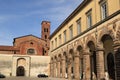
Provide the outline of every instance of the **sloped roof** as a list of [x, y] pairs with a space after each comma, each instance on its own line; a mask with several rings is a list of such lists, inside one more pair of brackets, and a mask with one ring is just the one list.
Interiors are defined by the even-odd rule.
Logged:
[[19, 48], [17, 48], [13, 46], [8, 46], [0, 45], [0, 51], [19, 51]]
[[45, 40], [41, 38], [31, 34], [29, 35], [27, 35], [14, 38], [13, 44], [15, 41], [15, 39], [17, 39], [30, 36], [37, 38], [41, 40], [45, 41]]

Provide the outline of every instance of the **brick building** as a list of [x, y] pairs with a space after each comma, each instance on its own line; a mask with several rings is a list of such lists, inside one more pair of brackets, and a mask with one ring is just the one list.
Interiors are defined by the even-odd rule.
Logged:
[[49, 75], [49, 56], [46, 55], [48, 55], [48, 51], [50, 46], [49, 42], [50, 30], [50, 22], [48, 21], [42, 21], [41, 26], [41, 38], [39, 37], [37, 37], [33, 35], [28, 35], [15, 38], [14, 37], [13, 46], [3, 46], [5, 45], [0, 46], [0, 73], [1, 73], [7, 76], [36, 76], [40, 73], [44, 73], [48, 75]]
[[42, 56], [46, 55], [46, 56], [48, 55], [48, 51], [50, 46], [49, 42], [50, 30], [50, 22], [48, 21], [43, 21], [41, 24], [42, 27], [40, 28], [42, 28], [41, 35], [42, 33], [41, 38], [37, 37], [33, 35], [28, 35], [15, 38], [14, 37], [13, 46], [0, 46], [0, 52], [1, 50], [3, 54], [6, 53], [6, 50], [8, 55], [10, 51], [10, 54], [14, 54], [29, 55], [38, 55]]

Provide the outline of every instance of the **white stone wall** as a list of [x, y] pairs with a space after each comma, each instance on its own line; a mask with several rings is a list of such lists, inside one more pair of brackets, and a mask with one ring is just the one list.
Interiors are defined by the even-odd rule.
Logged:
[[31, 63], [30, 67], [31, 65], [30, 72], [30, 76], [37, 76], [39, 74], [44, 74], [49, 75], [50, 71], [49, 69], [50, 57], [46, 56], [31, 56]]
[[33, 77], [37, 77], [38, 74], [45, 74], [50, 75], [50, 71], [49, 67], [51, 67], [49, 65], [50, 61], [50, 57], [48, 56], [37, 56], [23, 55], [18, 55], [10, 54], [12, 55], [4, 54], [0, 54], [0, 73], [4, 74], [6, 76], [12, 76], [10, 75], [15, 76], [16, 76], [17, 61], [16, 60], [20, 58], [25, 58], [27, 61], [27, 63], [26, 63], [28, 67], [26, 67], [30, 69], [27, 69], [25, 68], [27, 72], [27, 76]]
[[4, 54], [6, 55], [0, 54], [0, 73], [1, 73], [7, 76], [10, 76], [12, 72], [11, 73], [12, 65], [12, 55], [10, 55]]

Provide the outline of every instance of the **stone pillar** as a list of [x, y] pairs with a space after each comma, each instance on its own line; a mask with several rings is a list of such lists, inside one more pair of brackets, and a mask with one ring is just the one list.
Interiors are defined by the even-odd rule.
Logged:
[[72, 80], [71, 72], [72, 64], [72, 57], [71, 56], [70, 57], [69, 56], [67, 61], [68, 67], [68, 80]]
[[54, 72], [53, 74], [54, 70], [53, 62], [50, 62], [50, 77], [54, 77]]
[[114, 39], [114, 46], [113, 44], [115, 54], [114, 55], [115, 68], [115, 80], [120, 80], [120, 41], [116, 39], [115, 41]]
[[60, 78], [60, 59], [58, 59], [57, 64], [57, 77]]
[[53, 72], [55, 78], [56, 76], [56, 60], [54, 60], [53, 66], [54, 66], [53, 70], [54, 68]]
[[62, 78], [65, 78], [66, 68], [66, 60], [64, 55], [62, 58]]
[[83, 77], [84, 75], [84, 80], [90, 80], [91, 79], [91, 75], [90, 62], [90, 53], [85, 51], [84, 52], [83, 56], [84, 58], [84, 73]]
[[74, 71], [75, 80], [80, 80], [80, 60], [79, 56], [80, 58], [79, 54], [76, 53], [74, 57], [74, 66], [75, 64], [74, 69], [75, 73]]
[[103, 46], [98, 45], [96, 49], [96, 53], [97, 65], [97, 76], [98, 80], [99, 80], [105, 77], [105, 73], [104, 64], [104, 51]]

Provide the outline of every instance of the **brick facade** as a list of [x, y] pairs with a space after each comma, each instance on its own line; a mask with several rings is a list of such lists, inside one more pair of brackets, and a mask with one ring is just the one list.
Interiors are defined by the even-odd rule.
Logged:
[[[3, 53], [4, 54], [7, 50], [8, 55], [10, 51], [10, 55], [11, 54], [11, 50], [13, 54], [17, 54], [26, 55], [28, 54], [29, 50], [33, 52], [34, 54], [31, 55], [38, 55], [43, 56], [44, 55], [48, 55], [49, 46], [50, 46], [49, 40], [50, 32], [50, 22], [48, 21], [42, 21], [41, 26], [42, 30], [41, 33], [41, 35], [42, 33], [41, 38], [37, 37], [33, 35], [28, 35], [15, 38], [14, 39], [13, 46], [0, 46], [0, 53]], [[4, 50], [4, 53], [3, 52]]]

